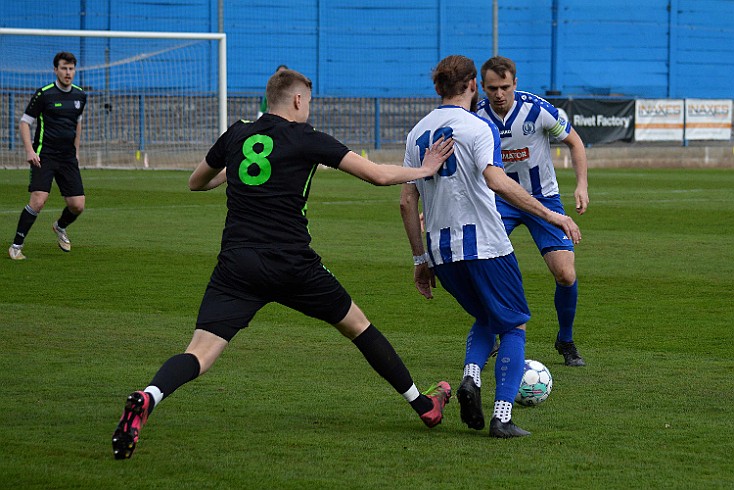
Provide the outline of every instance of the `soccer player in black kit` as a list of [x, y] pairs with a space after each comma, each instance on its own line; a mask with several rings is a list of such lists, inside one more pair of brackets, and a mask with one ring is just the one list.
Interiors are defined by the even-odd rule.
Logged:
[[306, 205], [311, 183], [319, 163], [341, 170], [376, 185], [391, 185], [434, 175], [453, 150], [453, 140], [439, 141], [427, 151], [422, 167], [414, 168], [376, 164], [356, 154], [331, 136], [315, 130], [308, 123], [312, 84], [308, 78], [294, 70], [282, 70], [270, 77], [266, 89], [270, 110], [254, 123], [240, 121], [231, 126], [217, 141], [189, 178], [190, 190], [210, 190], [227, 181], [227, 215], [218, 261], [202, 300], [193, 337], [185, 353], [174, 355], [163, 364], [147, 387], [128, 396], [121, 418], [112, 438], [113, 453], [116, 459], [131, 458], [141, 430], [153, 408], [182, 385], [205, 373], [237, 333], [248, 325], [258, 310], [270, 302], [276, 302], [333, 325], [359, 349], [370, 365], [404, 397], [427, 426], [432, 427], [440, 423], [451, 394], [449, 383], [441, 381], [422, 394], [417, 389], [408, 370], [389, 342], [368, 319], [333, 275], [322, 265], [320, 256], [310, 247], [311, 238], [307, 228]]
[[[26, 154], [26, 159], [30, 165], [29, 203], [21, 213], [13, 243], [7, 252], [12, 260], [22, 260], [26, 258], [22, 250], [25, 238], [48, 199], [54, 178], [67, 205], [52, 226], [60, 249], [68, 253], [71, 249], [71, 244], [65, 229], [84, 211], [85, 197], [78, 161], [82, 114], [86, 104], [87, 96], [83, 89], [73, 84], [77, 61], [72, 53], [60, 52], [55, 55], [53, 62], [56, 81], [37, 90], [28, 105], [20, 121], [19, 128]], [[30, 126], [36, 123], [35, 137], [31, 143]]]

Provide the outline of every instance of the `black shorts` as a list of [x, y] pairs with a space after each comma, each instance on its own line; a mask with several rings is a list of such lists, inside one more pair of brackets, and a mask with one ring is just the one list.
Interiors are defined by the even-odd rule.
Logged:
[[80, 171], [76, 157], [58, 158], [45, 156], [41, 158], [41, 167], [39, 168], [33, 165], [30, 166], [30, 182], [28, 188], [29, 192], [41, 191], [50, 193], [54, 177], [60, 191], [61, 195], [65, 197], [80, 196], [84, 195], [84, 190]]
[[334, 276], [322, 265], [320, 256], [310, 248], [290, 250], [239, 248], [221, 252], [201, 303], [197, 320], [197, 328], [208, 331], [228, 341], [232, 339], [238, 331], [248, 326], [255, 314], [268, 303], [276, 302], [333, 325], [341, 321], [347, 314], [352, 302], [351, 297]]

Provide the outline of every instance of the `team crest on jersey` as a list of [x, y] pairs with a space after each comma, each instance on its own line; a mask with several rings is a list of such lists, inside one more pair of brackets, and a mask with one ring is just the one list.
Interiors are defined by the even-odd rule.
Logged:
[[523, 135], [527, 135], [534, 134], [535, 132], [535, 126], [534, 122], [530, 121], [525, 121], [522, 127], [523, 131]]
[[74, 101], [74, 106], [76, 109], [80, 109], [81, 105], [81, 102], [77, 100], [78, 101]]

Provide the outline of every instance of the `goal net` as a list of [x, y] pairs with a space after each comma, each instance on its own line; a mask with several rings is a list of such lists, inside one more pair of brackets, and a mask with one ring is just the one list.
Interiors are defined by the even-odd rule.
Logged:
[[4, 61], [0, 69], [0, 168], [15, 168], [25, 166], [25, 154], [18, 128], [19, 121], [35, 90], [55, 81], [53, 58], [58, 51], [72, 52], [78, 60], [74, 83], [87, 91], [88, 101], [83, 115], [80, 151], [80, 167], [156, 168], [190, 168], [196, 165], [216, 139], [226, 128], [226, 39], [224, 34], [0, 29], [0, 49]]

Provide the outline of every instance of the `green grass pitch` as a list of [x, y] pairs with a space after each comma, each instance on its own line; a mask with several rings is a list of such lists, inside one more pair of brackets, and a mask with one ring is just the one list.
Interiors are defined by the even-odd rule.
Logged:
[[[66, 255], [57, 248], [50, 228], [63, 206], [56, 188], [26, 241], [26, 262], [0, 261], [0, 379], [3, 421], [0, 425], [0, 483], [17, 488], [447, 488], [731, 488], [734, 372], [734, 170], [674, 170], [590, 169], [590, 211], [577, 219], [585, 238], [577, 250], [580, 293], [575, 339], [589, 366], [567, 369], [552, 347], [555, 330], [552, 279], [523, 228], [513, 236], [533, 317], [528, 326], [527, 357], [544, 361], [554, 376], [553, 394], [540, 407], [514, 409], [515, 421], [533, 436], [505, 442], [464, 427], [455, 398], [447, 407], [444, 423], [429, 431], [396, 392], [370, 369], [355, 347], [330, 327], [274, 304], [264, 308], [248, 330], [240, 333], [208, 374], [185, 386], [161, 404], [150, 419], [131, 461], [113, 461], [109, 440], [129, 391], [144, 387], [163, 361], [184, 349], [192, 332], [199, 302], [216, 259], [225, 212], [223, 188], [203, 194], [188, 192], [186, 172], [84, 170], [88, 210], [69, 230], [74, 250]], [[399, 187], [377, 188], [335, 171], [319, 171], [314, 181], [308, 208], [314, 247], [378, 328], [393, 342], [422, 390], [441, 378], [459, 387], [468, 317], [440, 287], [432, 301], [426, 301], [413, 289], [411, 256], [398, 211]], [[0, 235], [8, 247], [26, 199], [27, 171], [0, 171]], [[563, 170], [559, 177], [567, 208], [572, 208], [573, 173]], [[489, 366], [484, 375], [484, 412], [490, 411], [495, 382]]]

